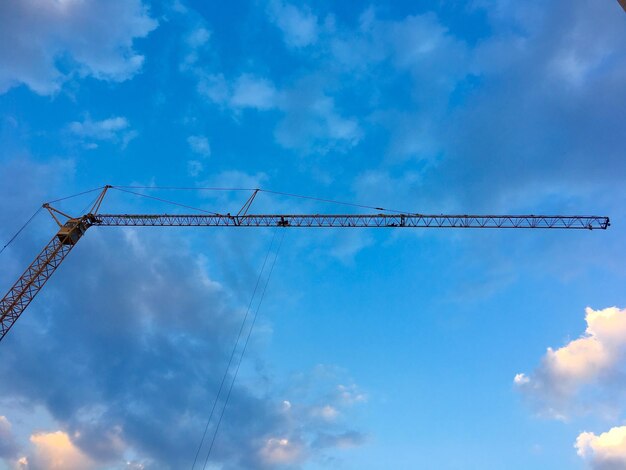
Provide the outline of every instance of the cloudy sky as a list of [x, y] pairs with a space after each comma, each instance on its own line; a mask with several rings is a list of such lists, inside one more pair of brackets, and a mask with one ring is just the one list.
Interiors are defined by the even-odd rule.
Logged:
[[[249, 195], [247, 191], [167, 190], [158, 187], [259, 188], [423, 213], [549, 213], [611, 216], [609, 231], [330, 230], [91, 228], [0, 345], [0, 470], [320, 469], [626, 468], [626, 229], [623, 224], [626, 213], [626, 15], [618, 3], [587, 0], [342, 2], [131, 0], [3, 0], [0, 5], [0, 246], [4, 245], [42, 203], [108, 184], [146, 187], [132, 190], [152, 199], [111, 189], [102, 210], [115, 213], [191, 212], [155, 198], [215, 212], [237, 212]], [[56, 225], [41, 211], [0, 257], [1, 296], [54, 234]], [[250, 211], [294, 213], [355, 212], [356, 208], [261, 192]], [[55, 203], [72, 214], [83, 214], [96, 192]]]

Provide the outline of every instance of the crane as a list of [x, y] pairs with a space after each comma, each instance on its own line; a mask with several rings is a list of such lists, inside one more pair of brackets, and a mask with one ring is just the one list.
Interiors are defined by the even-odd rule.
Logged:
[[333, 228], [448, 228], [575, 229], [582, 230], [607, 229], [610, 224], [609, 218], [604, 216], [519, 215], [430, 215], [415, 213], [381, 213], [362, 215], [340, 214], [248, 214], [251, 205], [260, 189], [256, 189], [236, 215], [215, 213], [179, 215], [175, 214], [100, 214], [99, 209], [108, 190], [116, 187], [105, 185], [90, 210], [84, 215], [73, 217], [45, 202], [44, 206], [59, 226], [59, 230], [0, 301], [0, 342], [61, 263], [91, 226], [176, 226], [228, 227]]

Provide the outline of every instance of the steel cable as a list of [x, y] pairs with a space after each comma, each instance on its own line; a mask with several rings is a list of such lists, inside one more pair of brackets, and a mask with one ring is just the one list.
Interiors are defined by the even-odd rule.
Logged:
[[273, 270], [285, 236], [286, 231], [283, 231], [282, 235], [269, 271], [257, 308], [253, 317], [252, 322], [245, 341], [243, 347], [235, 372], [229, 388], [224, 405], [222, 408], [211, 442], [207, 456], [204, 463], [203, 470], [205, 470], [209, 460], [222, 420], [230, 397], [243, 359], [254, 327], [263, 301], [266, 293]]
[[355, 203], [304, 195], [259, 188], [238, 188], [216, 187], [188, 187], [166, 186], [114, 186], [115, 188], [136, 189], [170, 190], [188, 190], [193, 191], [197, 190], [216, 191], [253, 191], [257, 190], [264, 193], [317, 201], [334, 204], [362, 208], [388, 212], [410, 214], [411, 212], [397, 210]]
[[22, 226], [0, 250], [0, 254], [16, 239], [23, 230], [27, 227], [40, 211], [41, 211], [42, 207], [39, 207], [31, 216]]
[[131, 194], [138, 196], [163, 202], [193, 210], [206, 213], [213, 215], [220, 215], [217, 213], [209, 211], [199, 208], [179, 203], [161, 198], [131, 191], [125, 189], [121, 189], [121, 187], [112, 186], [111, 188], [123, 192]]
[[220, 385], [216, 396], [199, 445], [195, 455], [191, 469], [194, 470], [198, 458], [204, 443], [208, 429], [218, 402], [220, 397], [238, 347], [243, 334], [244, 328], [246, 323], [259, 287], [268, 259], [273, 247], [276, 236], [276, 230], [274, 230], [272, 238], [260, 270], [245, 314], [243, 319], [226, 368], [222, 377]]

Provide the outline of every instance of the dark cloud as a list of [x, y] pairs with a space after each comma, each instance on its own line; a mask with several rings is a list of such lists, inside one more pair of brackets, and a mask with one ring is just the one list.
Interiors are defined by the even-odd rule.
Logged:
[[[146, 468], [162, 469], [190, 467], [239, 328], [249, 292], [239, 293], [212, 278], [216, 277], [175, 228], [171, 232], [130, 229], [91, 228], [2, 343], [3, 360], [0, 366], [0, 390], [5, 400], [14, 399], [26, 407], [43, 407], [80, 450], [97, 462], [111, 464], [122, 461], [130, 450], [146, 462]], [[287, 465], [298, 465], [320, 452], [314, 445], [323, 433], [344, 431], [342, 425], [317, 419], [309, 410], [322, 406], [347, 407], [324, 392], [315, 399], [298, 396], [288, 385], [277, 395], [271, 382], [262, 394], [255, 391], [249, 377], [235, 384], [211, 457], [230, 469], [277, 468]], [[33, 256], [31, 240], [16, 246], [11, 255], [24, 264]], [[2, 173], [19, 184], [19, 171]], [[45, 171], [36, 164], [28, 163], [34, 170]], [[209, 446], [206, 442], [201, 455], [202, 461]], [[253, 344], [264, 334], [253, 334]], [[217, 408], [224, 404], [224, 393]], [[255, 276], [240, 273], [245, 279]], [[330, 381], [323, 386], [333, 388]]]
[[626, 76], [626, 30], [610, 4], [602, 5], [582, 1], [572, 2], [558, 1], [538, 4], [533, 2], [503, 8], [500, 2], [489, 2], [488, 10], [492, 26], [498, 34], [479, 43], [471, 52], [473, 59], [472, 71], [480, 82], [465, 97], [463, 105], [452, 110], [447, 124], [440, 127], [439, 138], [444, 144], [444, 159], [434, 175], [436, 181], [458, 188], [458, 195], [475, 206], [484, 204], [523, 205], [520, 195], [535, 203], [556, 194], [588, 196], [626, 171], [625, 162], [619, 145], [620, 125], [626, 118], [624, 80]]
[[18, 447], [15, 439], [12, 432], [11, 428], [11, 424], [6, 417], [0, 415], [0, 458], [12, 458], [17, 455]]

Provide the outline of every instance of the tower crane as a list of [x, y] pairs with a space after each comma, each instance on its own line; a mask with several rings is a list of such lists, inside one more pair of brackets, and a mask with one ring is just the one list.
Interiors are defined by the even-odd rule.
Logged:
[[259, 189], [255, 190], [236, 215], [215, 213], [181, 215], [173, 214], [100, 214], [99, 209], [108, 190], [116, 187], [108, 185], [103, 188], [90, 210], [84, 215], [73, 217], [47, 203], [42, 206], [49, 212], [59, 227], [58, 231], [0, 301], [0, 342], [57, 268], [90, 227], [97, 226], [165, 226], [240, 227], [321, 228], [419, 228], [542, 229], [582, 229], [586, 230], [607, 229], [610, 224], [609, 218], [604, 216], [520, 215], [430, 215], [415, 213], [380, 213], [363, 215], [337, 214], [248, 214], [249, 209]]

